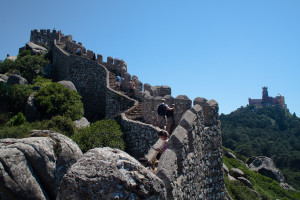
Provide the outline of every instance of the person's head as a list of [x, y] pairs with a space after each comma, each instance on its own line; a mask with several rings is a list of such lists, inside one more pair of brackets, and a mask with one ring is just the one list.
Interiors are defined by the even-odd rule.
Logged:
[[163, 98], [162, 101], [162, 103], [166, 103], [166, 99]]
[[168, 135], [167, 131], [163, 130], [158, 132], [158, 137], [163, 140], [167, 140], [168, 139]]

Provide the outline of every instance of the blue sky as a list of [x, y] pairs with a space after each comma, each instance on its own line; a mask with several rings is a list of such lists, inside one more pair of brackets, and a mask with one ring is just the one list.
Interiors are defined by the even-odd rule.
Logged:
[[41, 1], [35, 0], [21, 1], [11, 0], [1, 2], [0, 60], [5, 59], [7, 53], [17, 55], [18, 49], [26, 44], [30, 38], [30, 30], [35, 29], [53, 29], [60, 30], [67, 35], [71, 34], [74, 40], [82, 42], [85, 47], [106, 57], [110, 56], [124, 60], [128, 66], [128, 72], [139, 77], [142, 82], [154, 85], [171, 85], [173, 96], [186, 95], [192, 100], [197, 97], [202, 97], [218, 101], [221, 113], [227, 114], [240, 107], [248, 105], [248, 98], [261, 98], [262, 86], [268, 86], [269, 96], [283, 95], [291, 113], [295, 112], [300, 117], [300, 108], [299, 104], [300, 94], [300, 0], [250, 0], [246, 1], [234, 0], [209, 0], [188, 1], [168, 0], [160, 1], [156, 0], [148, 1], [135, 0], [85, 1]]

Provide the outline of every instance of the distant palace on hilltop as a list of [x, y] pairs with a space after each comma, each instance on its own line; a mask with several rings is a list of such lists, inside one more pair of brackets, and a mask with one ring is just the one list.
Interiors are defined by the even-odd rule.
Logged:
[[275, 97], [269, 97], [268, 94], [268, 89], [267, 87], [263, 87], [262, 90], [262, 99], [253, 99], [249, 98], [249, 105], [258, 106], [256, 107], [263, 106], [269, 106], [280, 105], [284, 108], [287, 109], [287, 105], [285, 103], [284, 96], [279, 95], [279, 94]]

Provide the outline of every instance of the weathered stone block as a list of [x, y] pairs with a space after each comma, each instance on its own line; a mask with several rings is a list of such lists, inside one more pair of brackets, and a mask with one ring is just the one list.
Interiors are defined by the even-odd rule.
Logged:
[[144, 167], [135, 159], [130, 156], [126, 153], [116, 149], [106, 148], [97, 148], [89, 151], [76, 163], [75, 163], [64, 177], [62, 181], [59, 193], [57, 199], [75, 199], [73, 200], [85, 199], [89, 200], [96, 199], [156, 199], [166, 199], [166, 191], [163, 183], [159, 178]]
[[189, 111], [186, 111], [182, 117], [182, 118], [180, 122], [180, 126], [184, 127], [187, 131], [191, 131], [193, 127], [192, 125], [196, 118], [196, 113], [195, 115], [192, 111], [188, 110]]

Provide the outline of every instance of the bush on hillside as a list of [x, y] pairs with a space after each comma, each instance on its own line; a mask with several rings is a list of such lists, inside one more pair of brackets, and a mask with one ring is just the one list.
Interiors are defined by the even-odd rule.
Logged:
[[55, 130], [53, 131], [58, 131], [58, 132], [70, 137], [74, 134], [75, 130], [75, 126], [71, 118], [62, 116], [55, 116], [49, 121], [48, 125], [48, 129]]
[[31, 56], [31, 54], [32, 54], [30, 50], [23, 50], [22, 52], [18, 54], [17, 58], [19, 59], [26, 56]]
[[18, 58], [14, 61], [8, 60], [3, 61], [5, 62], [0, 62], [0, 73], [4, 74], [5, 73], [9, 71], [16, 70], [20, 72], [22, 77], [23, 77], [27, 80], [30, 85], [38, 75], [42, 75], [43, 68], [47, 66], [50, 62], [47, 58], [46, 55], [31, 55], [31, 51], [29, 50], [25, 50], [16, 57]]
[[10, 92], [10, 86], [5, 83], [1, 82], [0, 83], [0, 101], [3, 102], [1, 101], [5, 101], [9, 100]]
[[18, 126], [4, 126], [0, 128], [0, 138], [22, 138], [27, 137], [31, 134], [31, 130], [35, 130], [33, 129], [40, 130], [45, 130], [47, 129], [48, 121], [35, 121], [37, 122], [29, 123], [24, 123]]
[[37, 76], [33, 81], [32, 85], [38, 87], [44, 87], [51, 84], [52, 82], [52, 80], [50, 79], [44, 78], [41, 76]]
[[122, 134], [123, 134], [120, 129], [120, 126], [113, 120], [103, 120], [93, 123], [90, 127], [82, 128], [84, 129], [79, 129], [72, 137], [72, 138], [79, 146], [84, 153], [90, 149], [92, 149], [98, 147], [108, 147], [117, 148], [123, 150], [124, 150], [125, 146], [125, 144], [122, 138]]
[[32, 91], [33, 91], [31, 86], [21, 85], [16, 84], [11, 86], [10, 87], [9, 97], [10, 111], [16, 114], [24, 111], [27, 100]]
[[82, 117], [84, 113], [83, 104], [81, 101], [81, 97], [76, 91], [72, 91], [66, 88], [62, 85], [57, 83], [52, 83], [40, 89], [35, 95], [35, 104], [37, 108], [41, 113], [44, 119], [50, 119], [55, 116], [58, 115], [69, 117], [73, 120], [76, 120]]
[[13, 117], [7, 122], [7, 126], [18, 126], [23, 124], [27, 122], [25, 117], [22, 112], [19, 112], [18, 114]]
[[296, 189], [300, 189], [300, 185], [299, 178], [297, 173], [300, 169], [300, 119], [295, 115], [291, 114], [280, 106], [272, 106], [256, 108], [253, 106], [249, 106], [245, 107], [242, 107], [227, 115], [221, 114], [220, 117], [222, 128], [222, 137], [223, 145], [233, 150], [238, 153], [248, 157], [264, 155], [273, 159], [277, 167], [281, 170], [283, 170], [284, 175]]
[[39, 55], [41, 56], [35, 55], [29, 55], [22, 57], [18, 58], [15, 62], [15, 66], [18, 67], [20, 72], [23, 77], [27, 79], [28, 83], [32, 83], [32, 82], [38, 75], [42, 75], [42, 69], [47, 66], [50, 62], [44, 58], [44, 55]]
[[10, 114], [12, 113], [7, 112], [9, 113], [0, 113], [0, 127], [7, 125], [6, 124], [10, 119], [12, 115]]
[[14, 63], [14, 61], [10, 60], [6, 60], [4, 61], [0, 61], [0, 74], [4, 74], [9, 71], [9, 70], [14, 67], [12, 67]]
[[19, 126], [14, 126], [8, 127], [10, 126], [1, 127], [0, 132], [0, 137], [1, 139], [8, 138], [23, 138], [29, 135], [31, 130], [31, 127], [27, 124], [23, 124]]

